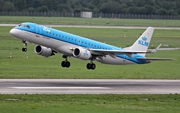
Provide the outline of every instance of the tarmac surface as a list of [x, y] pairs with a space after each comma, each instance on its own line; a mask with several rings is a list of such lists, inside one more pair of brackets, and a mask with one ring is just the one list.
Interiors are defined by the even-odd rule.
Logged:
[[138, 80], [134, 79], [121, 79], [123, 80], [115, 79], [0, 79], [0, 94], [180, 94], [180, 80], [146, 80], [142, 79]]

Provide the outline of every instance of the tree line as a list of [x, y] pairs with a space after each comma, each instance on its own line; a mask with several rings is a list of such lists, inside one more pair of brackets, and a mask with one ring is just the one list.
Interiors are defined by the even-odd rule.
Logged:
[[67, 12], [78, 13], [82, 11], [90, 11], [94, 13], [100, 13], [107, 14], [105, 13], [122, 14], [137, 14], [156, 15], [180, 15], [180, 1], [178, 0], [0, 0], [0, 11], [18, 11], [37, 12]]

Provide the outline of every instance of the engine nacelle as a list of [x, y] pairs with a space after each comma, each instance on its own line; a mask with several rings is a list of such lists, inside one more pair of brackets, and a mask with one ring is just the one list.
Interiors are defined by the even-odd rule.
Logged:
[[36, 54], [46, 57], [48, 57], [54, 55], [53, 51], [52, 50], [52, 49], [42, 46], [38, 45], [36, 46], [35, 46], [34, 50]]
[[75, 48], [73, 51], [73, 56], [77, 58], [79, 58], [85, 60], [89, 60], [92, 56], [90, 51], [86, 49], [82, 48]]

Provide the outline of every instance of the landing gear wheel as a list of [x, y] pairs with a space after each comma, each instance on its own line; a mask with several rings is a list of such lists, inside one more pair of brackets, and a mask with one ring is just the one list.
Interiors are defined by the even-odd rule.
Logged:
[[86, 68], [90, 70], [91, 68], [91, 64], [89, 62], [86, 67], [88, 67]]
[[24, 40], [22, 40], [24, 47], [22, 49], [23, 52], [27, 52], [27, 44], [28, 42]]
[[69, 68], [70, 66], [70, 62], [68, 61], [62, 61], [61, 66], [64, 67]]
[[96, 67], [97, 66], [93, 63], [89, 63], [86, 65], [87, 69], [91, 70], [90, 69], [94, 70]]
[[25, 52], [27, 51], [27, 48], [22, 48], [22, 51]]
[[70, 62], [68, 60], [66, 63], [66, 68], [69, 68], [70, 66]]
[[96, 67], [96, 65], [95, 64], [91, 64], [91, 68], [93, 71]]

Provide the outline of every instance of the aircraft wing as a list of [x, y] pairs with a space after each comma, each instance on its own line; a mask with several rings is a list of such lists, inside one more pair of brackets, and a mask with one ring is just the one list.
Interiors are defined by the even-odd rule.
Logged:
[[[90, 50], [92, 54], [99, 55], [109, 55], [114, 58], [116, 57], [113, 55], [118, 54], [125, 54], [129, 56], [129, 57], [133, 57], [130, 55], [140, 53], [147, 53], [149, 52], [139, 51], [123, 50], [108, 50], [96, 49], [92, 49]], [[154, 61], [167, 60], [174, 60], [170, 58], [136, 58], [139, 60], [151, 61], [156, 60]]]
[[95, 49], [90, 49], [91, 53], [95, 55], [110, 55], [111, 56], [117, 54], [125, 54], [131, 57], [132, 54], [143, 53], [149, 53], [145, 51], [139, 51], [125, 50], [109, 50]]
[[155, 60], [154, 61], [167, 60], [174, 60], [170, 58], [136, 58], [139, 60], [151, 61]]

